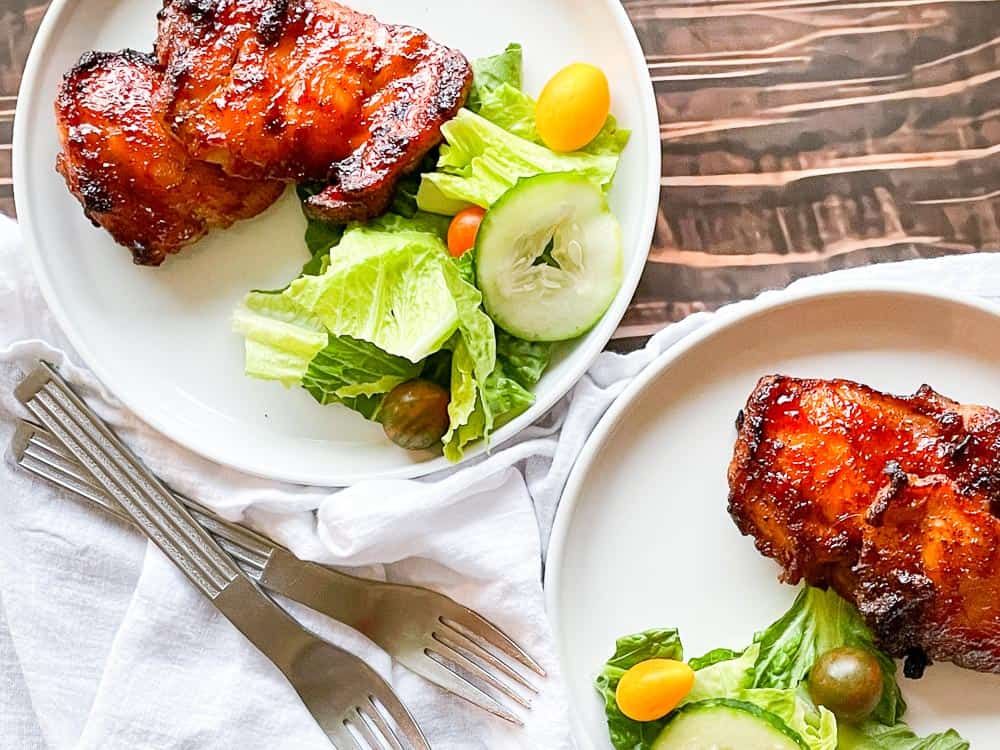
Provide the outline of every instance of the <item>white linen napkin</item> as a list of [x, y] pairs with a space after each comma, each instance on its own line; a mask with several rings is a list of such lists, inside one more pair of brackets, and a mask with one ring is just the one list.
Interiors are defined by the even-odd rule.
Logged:
[[[519, 730], [446, 694], [401, 668], [364, 637], [303, 607], [288, 605], [306, 624], [361, 656], [391, 681], [436, 748], [572, 748], [565, 697], [541, 592], [541, 563], [559, 496], [568, 472], [588, 435], [613, 399], [658, 354], [709, 318], [705, 313], [663, 330], [642, 350], [627, 356], [604, 354], [566, 398], [533, 428], [470, 465], [421, 480], [367, 481], [339, 491], [278, 485], [219, 467], [162, 438], [118, 405], [80, 364], [43, 303], [20, 249], [16, 224], [0, 221], [0, 445], [8, 445], [16, 416], [25, 416], [10, 394], [15, 381], [41, 357], [54, 361], [120, 435], [169, 483], [234, 519], [242, 517], [304, 558], [350, 568], [361, 575], [424, 585], [446, 593], [501, 625], [538, 658], [551, 675]], [[139, 534], [14, 469], [8, 459], [0, 467], [3, 504], [0, 516], [0, 748], [133, 750], [149, 748], [319, 750], [330, 746], [280, 675]], [[924, 282], [991, 297], [1000, 297], [1000, 256], [974, 255], [858, 269], [800, 282], [799, 286], [861, 278]]]

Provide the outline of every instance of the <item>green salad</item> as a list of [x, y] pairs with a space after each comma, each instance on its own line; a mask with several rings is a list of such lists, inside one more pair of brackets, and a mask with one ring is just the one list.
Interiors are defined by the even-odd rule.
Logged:
[[[309, 219], [305, 239], [311, 255], [300, 275], [279, 291], [251, 291], [233, 315], [233, 329], [244, 337], [246, 375], [306, 389], [320, 404], [339, 404], [383, 425], [390, 438], [406, 448], [440, 447], [448, 459], [458, 461], [466, 448], [524, 412], [534, 401], [532, 390], [549, 364], [554, 344], [582, 335], [599, 320], [620, 288], [622, 256], [619, 226], [604, 200], [629, 137], [608, 115], [601, 130], [584, 146], [570, 153], [548, 149], [536, 128], [536, 102], [521, 89], [522, 55], [519, 45], [510, 45], [502, 54], [473, 62], [474, 80], [467, 107], [441, 128], [445, 143], [399, 184], [389, 212], [369, 222], [337, 226]], [[473, 247], [457, 254], [449, 237], [460, 215], [479, 212]], [[325, 186], [298, 186], [303, 201]]]
[[854, 607], [834, 593], [804, 586], [788, 613], [756, 636], [742, 652], [719, 648], [685, 663], [677, 629], [652, 630], [620, 638], [612, 655], [595, 681], [605, 704], [610, 739], [617, 750], [968, 750], [969, 744], [953, 730], [920, 738], [902, 720], [907, 707], [897, 683], [895, 661], [875, 647], [872, 635]]

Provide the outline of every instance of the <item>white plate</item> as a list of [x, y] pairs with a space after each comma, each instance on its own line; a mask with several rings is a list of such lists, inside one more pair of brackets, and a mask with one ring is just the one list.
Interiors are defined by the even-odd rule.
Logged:
[[[417, 476], [448, 465], [437, 455], [408, 453], [389, 444], [379, 428], [345, 409], [318, 406], [303, 389], [287, 392], [276, 384], [250, 380], [242, 375], [242, 343], [230, 330], [229, 313], [249, 289], [279, 287], [295, 276], [307, 254], [302, 237], [305, 222], [291, 193], [262, 216], [212, 236], [158, 270], [132, 266], [127, 250], [116, 246], [107, 234], [91, 226], [53, 168], [58, 145], [52, 107], [59, 80], [85, 49], [152, 48], [158, 0], [54, 0], [40, 29], [25, 73], [17, 110], [14, 144], [15, 196], [28, 250], [46, 300], [86, 363], [122, 401], [164, 434], [212, 459], [255, 474], [313, 484], [337, 485], [371, 476]], [[615, 115], [635, 133], [622, 161], [610, 202], [622, 225], [627, 258], [623, 287], [602, 323], [560, 357], [537, 387], [537, 404], [494, 436], [494, 447], [537, 418], [570, 388], [608, 341], [636, 288], [651, 241], [659, 193], [660, 153], [656, 105], [641, 49], [619, 0], [591, 0], [583, 13], [577, 0], [507, 0], [499, 13], [474, 13], [465, 0], [414, 3], [410, 0], [351, 0], [350, 4], [387, 22], [419, 25], [437, 40], [461, 49], [471, 58], [497, 52], [514, 40], [524, 45], [526, 89], [535, 94], [550, 74], [574, 60], [599, 64], [610, 77]]]
[[[752, 539], [741, 537], [728, 515], [726, 473], [735, 437], [734, 419], [760, 376], [771, 373], [824, 378], [847, 377], [895, 393], [911, 393], [925, 382], [958, 401], [1000, 405], [1000, 308], [900, 287], [864, 288], [790, 295], [740, 315], [724, 315], [667, 352], [622, 395], [592, 434], [571, 476], [557, 516], [548, 559], [545, 589], [571, 699], [574, 732], [581, 748], [610, 748], [601, 704], [591, 683], [621, 635], [656, 627], [678, 627], [689, 657], [717, 647], [744, 648], [755, 632], [773, 621], [790, 606], [796, 590], [777, 581], [778, 567], [755, 551]], [[923, 680], [901, 682], [910, 707], [906, 718], [920, 733], [955, 727], [976, 747], [994, 747], [999, 726], [1000, 676], [972, 673], [945, 664], [932, 666]]]

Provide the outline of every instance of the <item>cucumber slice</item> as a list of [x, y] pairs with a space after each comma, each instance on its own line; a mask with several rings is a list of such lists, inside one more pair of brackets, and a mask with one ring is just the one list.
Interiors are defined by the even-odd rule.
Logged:
[[577, 337], [593, 327], [609, 307], [622, 283], [622, 253], [620, 228], [600, 189], [581, 176], [562, 174], [545, 174], [521, 180], [489, 209], [478, 231], [476, 247], [477, 277], [487, 312], [502, 329], [528, 341], [560, 341]]
[[651, 746], [651, 750], [809, 750], [808, 744], [779, 717], [751, 703], [727, 699], [712, 699], [684, 705], [677, 710]]

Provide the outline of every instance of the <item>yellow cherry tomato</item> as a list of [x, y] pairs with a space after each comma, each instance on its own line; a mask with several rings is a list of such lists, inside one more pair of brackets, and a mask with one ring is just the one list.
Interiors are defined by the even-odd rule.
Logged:
[[610, 94], [608, 81], [602, 70], [590, 64], [577, 63], [568, 66], [554, 75], [545, 86], [536, 105], [536, 128], [543, 142], [554, 151], [567, 152], [579, 150], [592, 141], [602, 129], [610, 113]]
[[651, 659], [636, 664], [622, 676], [616, 690], [616, 701], [620, 710], [629, 718], [638, 721], [652, 721], [663, 717], [675, 708], [691, 690], [695, 678], [694, 671], [684, 662], [666, 659]]

